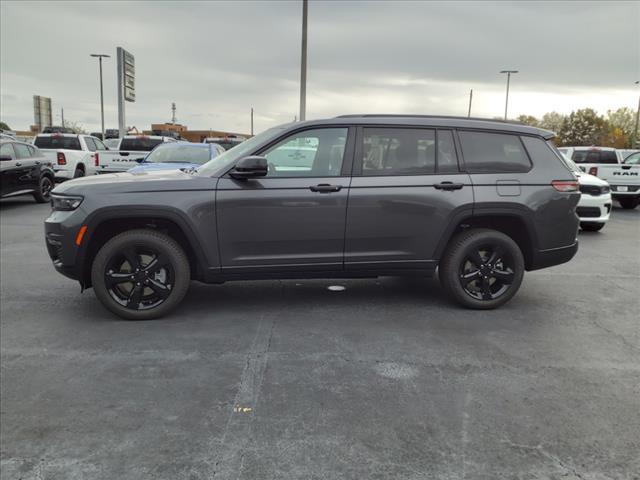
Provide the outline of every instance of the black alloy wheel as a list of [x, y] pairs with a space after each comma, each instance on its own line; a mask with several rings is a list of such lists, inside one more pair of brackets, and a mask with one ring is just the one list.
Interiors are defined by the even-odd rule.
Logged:
[[189, 260], [182, 247], [170, 236], [160, 231], [148, 229], [137, 229], [123, 232], [110, 239], [99, 249], [91, 266], [91, 282], [96, 296], [104, 306], [120, 317], [131, 320], [144, 320], [157, 318], [167, 313], [178, 305], [187, 293], [191, 277]]
[[104, 277], [105, 284], [111, 297], [122, 306], [134, 310], [144, 310], [156, 307], [165, 301], [171, 292], [175, 277], [175, 273], [167, 256], [147, 246], [140, 246], [132, 245], [112, 257], [109, 262]]
[[463, 289], [468, 295], [477, 300], [494, 300], [505, 294], [514, 281], [515, 276], [513, 260], [500, 245], [483, 245], [472, 249], [467, 253], [460, 267], [460, 283]]
[[51, 197], [51, 192], [54, 186], [53, 180], [47, 176], [42, 176], [40, 180], [39, 186], [38, 190], [33, 193], [33, 195], [37, 203], [46, 203], [50, 201]]
[[462, 306], [475, 309], [491, 309], [501, 306], [513, 297], [521, 285], [525, 268], [524, 256], [520, 248], [511, 237], [501, 232], [486, 228], [476, 228], [463, 231], [452, 238], [438, 265], [438, 275], [442, 286], [446, 293]]

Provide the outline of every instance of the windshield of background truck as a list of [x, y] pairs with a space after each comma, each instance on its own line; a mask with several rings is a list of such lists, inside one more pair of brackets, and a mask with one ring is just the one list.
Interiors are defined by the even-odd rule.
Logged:
[[195, 164], [202, 165], [210, 159], [210, 149], [209, 145], [194, 146], [190, 145], [182, 145], [168, 144], [159, 146], [152, 151], [144, 160], [145, 163], [176, 163]]
[[618, 163], [617, 157], [615, 151], [601, 150], [577, 150], [573, 152], [572, 159], [576, 164], [585, 163], [614, 164]]

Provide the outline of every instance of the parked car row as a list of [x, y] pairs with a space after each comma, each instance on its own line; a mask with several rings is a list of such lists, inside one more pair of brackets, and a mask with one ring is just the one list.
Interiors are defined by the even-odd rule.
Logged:
[[0, 141], [0, 194], [2, 198], [26, 194], [32, 195], [38, 204], [50, 201], [50, 195], [54, 185], [54, 172], [50, 160], [36, 147], [28, 143], [16, 141], [12, 138], [2, 137]]

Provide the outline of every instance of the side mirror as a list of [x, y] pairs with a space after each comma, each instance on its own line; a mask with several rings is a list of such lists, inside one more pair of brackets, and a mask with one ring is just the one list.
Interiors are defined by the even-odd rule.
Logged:
[[9, 161], [13, 160], [11, 156], [6, 155], [2, 155], [1, 157], [0, 155], [0, 161]]
[[266, 176], [268, 172], [268, 166], [266, 157], [256, 156], [249, 156], [241, 159], [229, 174], [233, 179], [246, 179]]

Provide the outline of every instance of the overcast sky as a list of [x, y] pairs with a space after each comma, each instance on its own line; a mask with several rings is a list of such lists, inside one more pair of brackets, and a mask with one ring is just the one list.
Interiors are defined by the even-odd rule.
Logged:
[[[491, 117], [503, 115], [506, 77], [497, 72], [507, 68], [521, 71], [512, 77], [509, 115], [529, 114], [539, 116], [552, 109], [564, 113], [590, 106], [602, 113], [624, 106], [636, 109], [640, 90], [633, 82], [640, 79], [640, 2], [417, 2], [309, 1], [307, 119], [350, 113], [410, 113], [467, 115], [469, 89], [474, 88], [472, 115]], [[127, 103], [127, 124], [146, 129], [152, 123], [171, 120], [170, 102], [177, 103], [177, 120], [192, 129], [219, 129], [248, 132], [250, 107], [255, 107], [255, 132], [276, 124], [291, 121], [298, 112], [301, 17], [300, 1], [212, 2], [16, 2], [3, 0], [0, 4], [0, 117], [14, 129], [23, 130], [33, 123], [32, 94], [52, 97], [55, 124], [60, 124], [59, 109], [64, 106], [65, 118], [76, 121], [92, 132], [100, 129], [98, 65], [89, 53], [111, 53], [104, 66], [106, 128], [117, 128], [116, 85], [116, 46], [122, 46], [136, 57], [136, 103]]]

